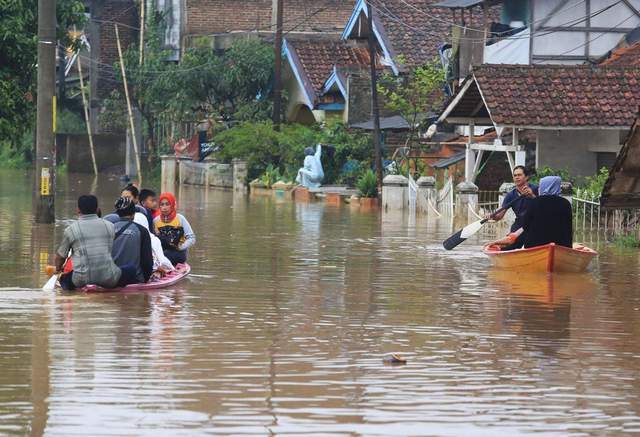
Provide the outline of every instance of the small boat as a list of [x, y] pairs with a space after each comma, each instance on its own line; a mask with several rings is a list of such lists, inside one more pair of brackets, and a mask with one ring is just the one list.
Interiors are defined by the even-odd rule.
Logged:
[[96, 285], [88, 285], [77, 290], [81, 292], [110, 292], [129, 291], [152, 290], [165, 288], [175, 284], [185, 278], [190, 273], [191, 267], [185, 263], [183, 264], [178, 264], [175, 270], [163, 276], [152, 276], [150, 280], [146, 283], [132, 284], [123, 287], [107, 289]]
[[593, 258], [597, 255], [597, 252], [585, 246], [578, 244], [574, 244], [573, 248], [569, 248], [551, 243], [549, 244], [530, 248], [507, 251], [501, 251], [497, 246], [490, 246], [482, 250], [491, 260], [495, 267], [512, 271], [533, 272], [564, 272], [579, 273], [585, 271]]

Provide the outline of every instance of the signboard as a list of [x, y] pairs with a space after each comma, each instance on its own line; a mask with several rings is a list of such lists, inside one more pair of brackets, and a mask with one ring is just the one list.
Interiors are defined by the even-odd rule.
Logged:
[[40, 195], [42, 196], [46, 196], [50, 195], [50, 169], [46, 167], [41, 168], [40, 190]]

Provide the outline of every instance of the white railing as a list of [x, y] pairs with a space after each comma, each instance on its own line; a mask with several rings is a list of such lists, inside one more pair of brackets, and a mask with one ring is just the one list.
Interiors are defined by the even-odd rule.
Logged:
[[574, 219], [574, 230], [584, 232], [603, 232], [615, 235], [634, 233], [639, 234], [638, 224], [640, 224], [640, 210], [636, 209], [627, 209], [605, 210], [600, 207], [600, 195], [584, 190], [577, 190], [572, 199], [572, 203]]
[[436, 201], [436, 207], [441, 214], [445, 214], [453, 218], [454, 212], [454, 189], [453, 178], [450, 176], [445, 183], [444, 187], [439, 191]]

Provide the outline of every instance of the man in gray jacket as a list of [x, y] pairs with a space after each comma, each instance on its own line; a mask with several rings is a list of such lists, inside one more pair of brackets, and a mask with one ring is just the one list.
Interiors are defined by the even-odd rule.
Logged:
[[116, 266], [111, 256], [114, 237], [114, 225], [99, 218], [96, 213], [98, 205], [97, 198], [91, 195], [83, 195], [78, 198], [78, 209], [79, 219], [65, 229], [63, 239], [57, 251], [55, 258], [55, 264], [58, 272], [62, 271], [66, 260], [69, 256], [70, 250], [72, 255], [73, 270], [60, 276], [60, 284], [64, 289], [69, 290], [82, 287], [88, 284], [95, 284], [107, 288], [112, 288], [117, 286], [122, 275], [122, 270]]

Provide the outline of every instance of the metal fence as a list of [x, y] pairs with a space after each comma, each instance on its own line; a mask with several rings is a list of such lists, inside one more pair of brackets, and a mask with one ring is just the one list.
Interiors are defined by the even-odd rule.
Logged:
[[154, 142], [161, 153], [172, 152], [174, 144], [180, 139], [184, 138], [188, 141], [196, 132], [197, 121], [188, 121], [176, 122], [167, 117], [161, 116], [157, 121], [154, 127]]
[[579, 232], [585, 233], [592, 232], [602, 232], [613, 235], [634, 234], [640, 237], [639, 223], [640, 225], [640, 210], [636, 209], [618, 209], [614, 210], [602, 209], [600, 205], [600, 195], [583, 190], [577, 190], [572, 199], [572, 203], [574, 218], [574, 229]]

